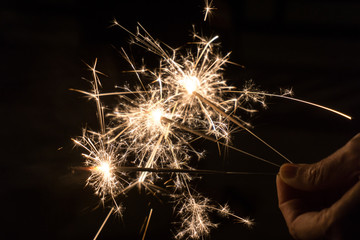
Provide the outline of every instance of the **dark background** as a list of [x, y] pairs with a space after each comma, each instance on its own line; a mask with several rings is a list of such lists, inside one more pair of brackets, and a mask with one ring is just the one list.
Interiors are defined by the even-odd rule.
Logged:
[[[128, 34], [117, 28], [109, 28], [114, 17], [124, 26], [133, 30], [137, 21], [141, 22], [153, 36], [174, 47], [182, 46], [190, 40], [192, 24], [197, 25], [197, 30], [208, 36], [220, 35], [224, 53], [232, 50], [231, 61], [245, 65], [245, 69], [229, 66], [225, 75], [232, 85], [241, 87], [245, 80], [252, 79], [265, 90], [276, 92], [281, 87], [293, 87], [296, 97], [337, 109], [353, 116], [352, 122], [326, 111], [286, 100], [268, 99], [269, 109], [261, 111], [251, 119], [255, 132], [294, 162], [315, 162], [335, 151], [359, 131], [360, 51], [360, 3], [356, 1], [331, 1], [261, 0], [215, 1], [216, 10], [208, 23], [202, 21], [203, 1], [100, 1], [93, 3], [86, 1], [57, 0], [19, 1], [2, 1], [0, 11], [0, 46], [2, 151], [1, 160], [1, 235], [9, 239], [92, 239], [109, 210], [105, 207], [96, 207], [98, 200], [90, 188], [85, 188], [86, 174], [71, 171], [70, 167], [80, 165], [82, 161], [79, 149], [74, 149], [70, 139], [81, 134], [81, 128], [88, 124], [96, 129], [96, 118], [94, 105], [78, 93], [72, 92], [68, 88], [89, 89], [88, 83], [82, 77], [90, 79], [90, 73], [84, 63], [92, 64], [97, 57], [99, 70], [110, 76], [102, 79], [105, 85], [121, 84], [129, 76], [121, 72], [129, 67], [111, 45], [128, 47]], [[256, 224], [253, 229], [213, 216], [220, 226], [212, 232], [211, 239], [290, 239], [285, 224], [277, 207], [275, 176], [205, 176], [196, 184], [199, 191], [222, 204], [228, 202], [237, 215], [254, 217]], [[142, 223], [150, 208], [154, 209], [146, 239], [170, 239], [175, 228], [170, 224], [177, 220], [170, 205], [153, 199], [135, 191], [129, 195], [124, 205], [127, 207], [123, 218], [111, 217], [98, 239], [141, 239], [139, 232]], [[276, 168], [229, 151], [226, 158], [218, 156], [212, 144], [204, 141], [201, 145], [208, 150], [207, 156], [198, 168], [277, 173]], [[246, 133], [234, 135], [234, 145], [280, 164], [285, 162]]]

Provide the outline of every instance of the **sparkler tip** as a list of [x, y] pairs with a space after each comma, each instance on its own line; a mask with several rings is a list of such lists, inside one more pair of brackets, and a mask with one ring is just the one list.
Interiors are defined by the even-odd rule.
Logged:
[[183, 84], [183, 86], [190, 95], [194, 92], [199, 88], [200, 82], [198, 78], [196, 76], [186, 75], [179, 81], [182, 86]]
[[151, 111], [150, 114], [153, 121], [156, 125], [157, 125], [161, 124], [161, 120], [163, 116], [163, 111], [160, 109], [155, 109]]

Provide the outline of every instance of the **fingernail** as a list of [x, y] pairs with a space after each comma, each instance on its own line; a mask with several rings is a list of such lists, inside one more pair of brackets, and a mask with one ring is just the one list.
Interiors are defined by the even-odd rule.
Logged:
[[298, 167], [296, 165], [292, 164], [286, 164], [282, 166], [281, 166], [280, 170], [280, 174], [282, 178], [291, 179], [289, 178], [294, 178], [297, 174]]

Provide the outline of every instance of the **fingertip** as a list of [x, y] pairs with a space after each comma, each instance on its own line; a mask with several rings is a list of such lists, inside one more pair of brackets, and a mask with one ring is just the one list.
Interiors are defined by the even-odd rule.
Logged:
[[285, 183], [293, 188], [304, 191], [309, 191], [316, 190], [318, 186], [319, 174], [323, 174], [317, 168], [317, 164], [294, 164], [286, 163], [281, 166], [279, 173], [280, 173], [280, 177]]
[[287, 163], [285, 164], [284, 164], [280, 167], [279, 174], [281, 178], [284, 182], [287, 182], [292, 179], [296, 177], [297, 175], [298, 170], [298, 166], [294, 164]]
[[278, 175], [277, 173], [276, 180], [276, 186], [277, 190], [278, 202], [279, 206], [282, 202], [286, 201], [284, 199], [284, 190], [286, 189], [286, 185], [285, 184], [282, 180], [279, 173]]
[[279, 205], [285, 202], [295, 198], [299, 196], [299, 191], [293, 188], [283, 181], [279, 173], [276, 178], [276, 185], [277, 189], [278, 201]]

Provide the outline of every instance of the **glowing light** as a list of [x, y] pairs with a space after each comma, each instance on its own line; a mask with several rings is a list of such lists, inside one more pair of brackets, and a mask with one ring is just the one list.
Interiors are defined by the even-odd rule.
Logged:
[[204, 3], [205, 3], [204, 12], [204, 21], [206, 21], [208, 17], [212, 12], [212, 11], [216, 9], [213, 5], [213, 0], [211, 0], [209, 3], [209, 0], [205, 0]]
[[111, 179], [112, 175], [111, 169], [109, 163], [105, 162], [101, 162], [99, 166], [95, 167], [96, 172], [97, 171], [100, 171], [102, 175], [103, 175], [105, 179]]
[[152, 111], [151, 111], [150, 115], [151, 115], [153, 122], [158, 125], [161, 124], [161, 119], [163, 115], [163, 113], [161, 109], [156, 109]]
[[180, 84], [184, 87], [189, 94], [192, 94], [193, 92], [198, 90], [200, 84], [199, 79], [195, 76], [185, 76], [184, 78], [180, 80]]

